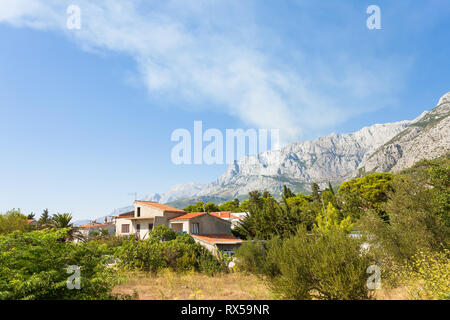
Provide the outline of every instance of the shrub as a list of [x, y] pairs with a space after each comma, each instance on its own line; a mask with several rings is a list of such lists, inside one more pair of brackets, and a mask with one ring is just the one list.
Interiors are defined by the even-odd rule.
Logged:
[[412, 261], [405, 266], [399, 276], [407, 287], [408, 293], [412, 299], [424, 299], [428, 300], [445, 299], [450, 299], [450, 250], [445, 250], [442, 252], [433, 252], [426, 250], [422, 250], [412, 257]]
[[[94, 243], [77, 243], [60, 241], [66, 237], [69, 230], [63, 229], [57, 231], [47, 230], [24, 233], [18, 231], [4, 236], [0, 236], [0, 299], [107, 299], [114, 298], [111, 291], [117, 279], [114, 270], [105, 267], [108, 261], [105, 248]], [[66, 269], [71, 265], [76, 265], [80, 267], [81, 273], [81, 289], [68, 289], [66, 284], [69, 276]]]
[[148, 271], [155, 273], [162, 269], [167, 268], [177, 271], [185, 271], [194, 270], [210, 274], [214, 274], [224, 270], [222, 263], [208, 251], [194, 240], [189, 234], [182, 234], [180, 235], [164, 226], [160, 226], [150, 233], [148, 238], [144, 240], [138, 240], [131, 238], [125, 241], [117, 250], [115, 255], [119, 260], [119, 264], [124, 267], [131, 270]]
[[395, 190], [389, 194], [389, 199], [383, 207], [389, 217], [389, 221], [385, 221], [378, 217], [378, 215], [372, 212], [368, 212], [362, 219], [360, 224], [363, 231], [368, 234], [373, 236], [372, 240], [374, 244], [380, 247], [382, 256], [389, 259], [393, 259], [395, 263], [402, 264], [406, 260], [410, 260], [415, 253], [422, 249], [434, 251], [440, 251], [449, 247], [450, 228], [440, 216], [434, 212], [432, 203], [433, 193], [424, 183], [409, 176], [396, 176], [392, 185]]
[[269, 242], [265, 241], [249, 240], [249, 241], [242, 243], [240, 247], [237, 250], [234, 256], [235, 257], [236, 265], [239, 270], [257, 275], [264, 275], [270, 272], [270, 268], [267, 262], [267, 247], [275, 240]]
[[295, 235], [284, 240], [277, 240], [269, 246], [267, 253], [267, 262], [271, 271], [267, 275], [268, 284], [274, 293], [285, 299], [369, 299], [370, 294], [366, 286], [367, 275], [366, 270], [372, 263], [372, 259], [360, 250], [360, 241], [351, 238], [344, 232], [338, 229], [332, 229], [325, 234], [314, 233], [308, 235], [305, 229], [299, 229]]

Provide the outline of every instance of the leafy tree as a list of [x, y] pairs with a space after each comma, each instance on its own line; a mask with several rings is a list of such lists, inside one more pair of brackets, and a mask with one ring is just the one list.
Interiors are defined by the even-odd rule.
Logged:
[[[225, 211], [238, 212], [239, 210], [239, 201], [238, 201], [236, 206], [236, 201], [232, 200], [231, 200], [224, 203], [219, 206], [219, 210], [216, 211]], [[237, 200], [236, 198], [235, 200]]]
[[203, 210], [209, 213], [214, 212], [218, 212], [220, 210], [218, 206], [215, 204], [211, 202], [205, 204], [205, 210]]
[[270, 239], [275, 236], [285, 237], [294, 233], [300, 224], [306, 224], [311, 223], [309, 216], [304, 214], [300, 206], [290, 206], [288, 199], [283, 198], [282, 204], [278, 203], [273, 197], [265, 198], [261, 197], [260, 192], [251, 192], [249, 203], [249, 214], [233, 231], [234, 234], [245, 239]]
[[0, 214], [0, 234], [5, 234], [10, 233], [17, 230], [24, 231], [28, 230], [27, 216], [23, 215], [20, 211], [20, 209], [12, 209], [4, 214]]
[[34, 213], [30, 213], [27, 217], [27, 219], [31, 219], [29, 220], [34, 219], [35, 215]]
[[[111, 294], [112, 289], [117, 282], [117, 278], [113, 269], [104, 267], [109, 263], [106, 248], [98, 245], [94, 242], [84, 243], [61, 242], [60, 239], [67, 237], [68, 229], [53, 230], [47, 229], [25, 233], [18, 231], [0, 237], [0, 295], [0, 299], [27, 299], [43, 299], [47, 300], [54, 299], [109, 299], [118, 298]], [[69, 290], [66, 285], [69, 275], [66, 270], [72, 265], [79, 266], [81, 274], [80, 289]]]
[[326, 212], [323, 212], [317, 215], [316, 221], [317, 225], [316, 226], [318, 231], [325, 234], [329, 232], [333, 229], [338, 229], [346, 233], [350, 233], [354, 225], [351, 221], [350, 215], [343, 219], [338, 218], [340, 217], [339, 211], [333, 206], [331, 202], [327, 206]]
[[190, 205], [184, 208], [183, 210], [189, 213], [196, 212], [204, 212], [205, 203], [200, 201], [200, 202], [195, 203], [197, 204]]
[[239, 206], [239, 210], [237, 211], [242, 212], [248, 212], [249, 210], [249, 205], [250, 201], [249, 200], [245, 200], [241, 202]]
[[375, 248], [380, 247], [382, 255], [399, 263], [408, 260], [420, 250], [440, 251], [449, 247], [450, 243], [450, 229], [442, 217], [433, 210], [433, 190], [428, 187], [428, 185], [412, 176], [400, 175], [395, 177], [392, 186], [393, 191], [388, 194], [389, 200], [383, 205], [382, 209], [385, 210], [389, 217], [389, 221], [382, 220], [375, 210], [368, 211], [361, 220], [360, 224], [363, 231], [369, 235], [373, 235], [369, 239], [376, 244]]
[[349, 215], [354, 219], [358, 219], [364, 212], [370, 209], [374, 210], [382, 217], [387, 220], [386, 212], [382, 209], [382, 205], [388, 200], [388, 194], [392, 189], [391, 184], [394, 177], [393, 173], [374, 173], [361, 178], [356, 178], [343, 183], [338, 190], [338, 194], [342, 204], [342, 210], [345, 216]]

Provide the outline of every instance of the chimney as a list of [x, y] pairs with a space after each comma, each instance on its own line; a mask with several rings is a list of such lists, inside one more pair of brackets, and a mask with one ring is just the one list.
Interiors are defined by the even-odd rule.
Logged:
[[104, 222], [106, 225], [107, 223], [107, 217], [105, 217]]

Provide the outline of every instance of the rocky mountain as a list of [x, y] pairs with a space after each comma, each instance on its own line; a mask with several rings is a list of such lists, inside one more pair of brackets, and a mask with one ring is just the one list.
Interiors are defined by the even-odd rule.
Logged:
[[154, 201], [162, 203], [166, 203], [180, 199], [190, 197], [195, 195], [199, 193], [205, 186], [204, 184], [192, 183], [186, 184], [178, 184], [171, 188], [166, 192], [162, 194], [154, 193], [149, 194], [142, 200], [147, 201]]
[[412, 166], [416, 162], [423, 159], [433, 159], [450, 152], [450, 93], [446, 93], [439, 101], [437, 106], [429, 112], [425, 112], [414, 121], [403, 131], [394, 137], [382, 146], [365, 161], [359, 167], [367, 172], [373, 171], [380, 172], [392, 171], [396, 172]]
[[247, 197], [249, 192], [253, 190], [267, 191], [276, 196], [282, 193], [283, 185], [289, 186], [294, 192], [309, 192], [312, 181], [325, 187], [329, 182], [336, 185], [363, 172], [376, 172], [397, 171], [411, 166], [419, 160], [436, 158], [450, 151], [450, 93], [446, 93], [439, 101], [437, 106], [431, 111], [426, 111], [414, 120], [372, 125], [353, 133], [340, 134], [336, 133], [310, 141], [292, 143], [277, 151], [267, 151], [257, 155], [245, 157], [229, 166], [225, 173], [215, 181], [208, 184], [180, 184], [161, 194], [150, 194], [144, 199], [173, 205], [181, 208], [197, 201], [211, 201], [220, 202], [230, 199]]

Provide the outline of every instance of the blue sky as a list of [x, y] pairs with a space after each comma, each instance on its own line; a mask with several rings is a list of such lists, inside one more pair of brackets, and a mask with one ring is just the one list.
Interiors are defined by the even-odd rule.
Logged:
[[[171, 132], [180, 127], [192, 131], [194, 120], [202, 120], [205, 129], [210, 128], [280, 128], [283, 142], [307, 140], [334, 132], [351, 132], [371, 124], [411, 119], [434, 106], [442, 95], [450, 90], [448, 74], [450, 67], [450, 3], [444, 0], [424, 1], [227, 1], [211, 0], [185, 1], [109, 1], [3, 0], [0, 4], [0, 151], [0, 213], [15, 207], [39, 215], [47, 206], [51, 212], [71, 212], [77, 219], [102, 216], [132, 201], [131, 191], [143, 195], [152, 192], [163, 192], [175, 184], [191, 182], [211, 182], [224, 171], [225, 165], [173, 165], [169, 154], [175, 143], [170, 141]], [[71, 3], [81, 7], [82, 26], [80, 30], [68, 30], [66, 9]], [[368, 30], [366, 8], [373, 3], [381, 8], [381, 30]]]

